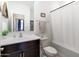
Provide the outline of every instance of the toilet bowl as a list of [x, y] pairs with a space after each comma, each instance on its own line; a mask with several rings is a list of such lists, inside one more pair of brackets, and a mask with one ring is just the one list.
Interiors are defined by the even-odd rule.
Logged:
[[49, 42], [48, 41], [48, 37], [44, 37], [41, 39], [41, 43], [40, 41], [44, 54], [49, 57], [53, 57], [57, 55], [57, 50], [53, 47], [48, 44]]
[[47, 56], [52, 57], [56, 56], [57, 55], [57, 51], [54, 47], [48, 46], [43, 48]]

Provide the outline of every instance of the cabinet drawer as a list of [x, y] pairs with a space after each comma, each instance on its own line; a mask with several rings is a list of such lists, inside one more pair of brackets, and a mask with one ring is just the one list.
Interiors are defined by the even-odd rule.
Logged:
[[39, 40], [35, 40], [33, 41], [25, 42], [20, 44], [20, 49], [27, 50], [27, 49], [31, 49], [37, 47], [39, 47]]

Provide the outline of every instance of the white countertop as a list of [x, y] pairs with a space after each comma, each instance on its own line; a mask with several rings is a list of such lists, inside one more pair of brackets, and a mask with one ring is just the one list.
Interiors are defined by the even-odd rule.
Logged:
[[[8, 36], [0, 38], [0, 46], [3, 46], [13, 44], [24, 42], [35, 40], [40, 39], [40, 37], [32, 33], [23, 33], [23, 36], [22, 37], [18, 37], [18, 33], [11, 33], [11, 34], [8, 35]], [[13, 34], [16, 36], [14, 39]]]

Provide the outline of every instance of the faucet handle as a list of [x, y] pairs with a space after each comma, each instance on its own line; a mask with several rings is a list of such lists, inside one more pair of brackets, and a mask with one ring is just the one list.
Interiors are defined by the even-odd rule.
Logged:
[[3, 51], [4, 49], [5, 48], [0, 48], [0, 51]]

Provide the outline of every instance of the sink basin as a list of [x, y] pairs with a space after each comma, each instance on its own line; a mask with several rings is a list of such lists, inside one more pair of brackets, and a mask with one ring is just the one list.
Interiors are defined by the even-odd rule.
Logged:
[[35, 35], [32, 33], [23, 33], [21, 38], [19, 35], [19, 33], [15, 32], [17, 33], [10, 33], [6, 36], [4, 37], [0, 37], [1, 41], [0, 39], [0, 46], [9, 45], [10, 44], [14, 44], [22, 42], [30, 41], [33, 40], [40, 39], [40, 37], [36, 35]]

